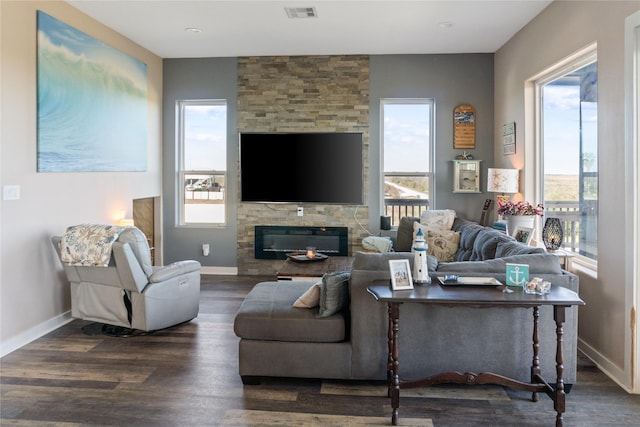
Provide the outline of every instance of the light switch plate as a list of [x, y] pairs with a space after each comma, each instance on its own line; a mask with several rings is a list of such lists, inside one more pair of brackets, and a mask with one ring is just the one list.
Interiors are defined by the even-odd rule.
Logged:
[[18, 185], [4, 185], [3, 188], [3, 200], [19, 200], [20, 198], [20, 186]]

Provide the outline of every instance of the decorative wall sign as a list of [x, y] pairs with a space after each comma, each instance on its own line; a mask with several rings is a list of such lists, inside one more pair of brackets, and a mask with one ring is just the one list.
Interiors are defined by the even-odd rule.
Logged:
[[145, 171], [147, 167], [147, 65], [38, 10], [37, 85], [38, 96], [37, 109], [37, 172], [136, 171]]
[[508, 155], [515, 154], [516, 150], [515, 137], [516, 137], [515, 130], [515, 122], [514, 122], [503, 125], [503, 155]]
[[454, 140], [453, 147], [456, 149], [475, 149], [476, 110], [473, 106], [466, 104], [461, 104], [454, 109]]

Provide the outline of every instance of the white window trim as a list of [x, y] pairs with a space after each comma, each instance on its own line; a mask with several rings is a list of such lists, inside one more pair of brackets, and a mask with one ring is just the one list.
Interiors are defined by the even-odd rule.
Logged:
[[429, 182], [429, 206], [431, 210], [435, 204], [435, 143], [436, 139], [435, 130], [436, 107], [434, 98], [381, 98], [380, 103], [380, 142], [379, 146], [380, 170], [380, 180], [379, 184], [380, 192], [380, 212], [384, 212], [384, 179], [385, 175], [384, 160], [384, 137], [385, 133], [384, 120], [384, 105], [403, 104], [413, 104], [430, 105], [429, 132], [430, 137], [429, 144], [429, 161], [427, 175]]
[[225, 198], [225, 221], [218, 223], [198, 223], [185, 221], [185, 205], [184, 176], [187, 174], [220, 174], [224, 173], [226, 183], [228, 179], [228, 171], [211, 170], [201, 171], [186, 170], [184, 167], [185, 150], [184, 141], [184, 110], [186, 106], [209, 105], [223, 105], [228, 108], [228, 104], [226, 99], [185, 99], [176, 101], [177, 142], [176, 151], [176, 203], [177, 207], [176, 212], [176, 222], [178, 227], [214, 228], [227, 227], [227, 217], [228, 203]]
[[[525, 151], [525, 157], [534, 156], [534, 167], [525, 170], [529, 182], [533, 182], [533, 190], [529, 187], [525, 188], [525, 197], [533, 192], [533, 200], [543, 200], [543, 176], [541, 167], [543, 163], [543, 156], [542, 119], [541, 88], [547, 83], [584, 66], [597, 61], [597, 43], [592, 43], [550, 67], [528, 80], [525, 86], [525, 93], [529, 87], [533, 89], [533, 99], [528, 98], [534, 105], [532, 121], [535, 124], [533, 128], [534, 142], [533, 147]], [[597, 279], [598, 265], [597, 261], [579, 254], [575, 254], [572, 264], [581, 267], [580, 271]]]

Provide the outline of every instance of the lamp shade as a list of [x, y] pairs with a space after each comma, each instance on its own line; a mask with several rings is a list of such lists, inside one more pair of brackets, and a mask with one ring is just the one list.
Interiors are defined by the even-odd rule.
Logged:
[[487, 189], [488, 192], [505, 193], [517, 193], [519, 189], [519, 171], [515, 169], [488, 168]]
[[561, 222], [559, 218], [547, 218], [544, 225], [542, 232], [542, 236], [543, 242], [546, 248], [551, 251], [557, 250], [561, 246], [563, 239], [563, 233], [562, 226]]

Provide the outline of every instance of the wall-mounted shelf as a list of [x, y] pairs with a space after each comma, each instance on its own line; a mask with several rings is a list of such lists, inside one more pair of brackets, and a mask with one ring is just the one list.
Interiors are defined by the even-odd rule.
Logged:
[[481, 193], [480, 188], [480, 164], [481, 160], [454, 160], [454, 184], [453, 193]]

